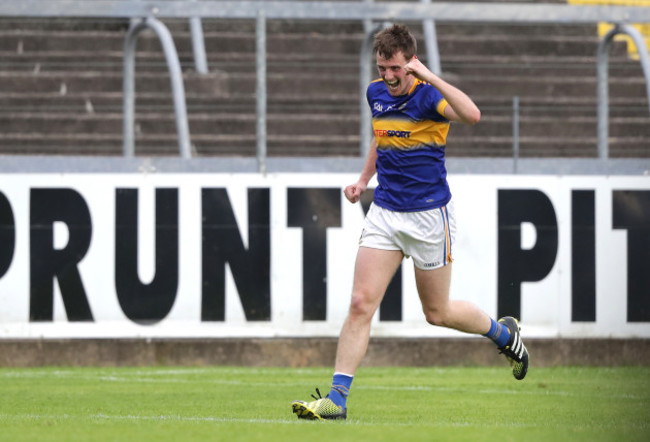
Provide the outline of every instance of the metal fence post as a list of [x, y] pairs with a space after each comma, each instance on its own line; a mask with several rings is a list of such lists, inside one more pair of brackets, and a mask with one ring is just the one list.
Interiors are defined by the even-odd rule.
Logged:
[[514, 173], [517, 174], [518, 172], [519, 146], [519, 96], [513, 96], [512, 108], [513, 114], [513, 128], [512, 126], [513, 134], [513, 163]]
[[198, 17], [193, 17], [189, 19], [193, 53], [196, 71], [200, 74], [207, 74], [208, 70], [203, 31], [201, 19]]
[[256, 96], [257, 118], [257, 149], [258, 173], [266, 174], [267, 165], [267, 126], [266, 122], [267, 116], [266, 66], [266, 19], [264, 9], [259, 9], [257, 14], [256, 29]]
[[[425, 19], [423, 22], [423, 29], [426, 46], [427, 62], [428, 66], [434, 74], [439, 75], [441, 74], [441, 65], [435, 23], [434, 19]], [[421, 3], [430, 4], [432, 0], [420, 0]]]
[[[373, 22], [372, 20], [367, 18], [363, 20], [364, 32], [367, 35], [373, 28]], [[374, 1], [375, 0], [363, 0], [364, 4], [371, 5]]]

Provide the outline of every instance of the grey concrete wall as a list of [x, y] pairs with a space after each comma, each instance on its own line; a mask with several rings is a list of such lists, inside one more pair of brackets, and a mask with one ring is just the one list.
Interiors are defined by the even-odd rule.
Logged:
[[[176, 365], [206, 366], [210, 365], [303, 367], [310, 366], [333, 366], [337, 342], [335, 338], [254, 339], [124, 339], [24, 340], [0, 340], [0, 367], [77, 366], [131, 366]], [[454, 339], [372, 338], [363, 365], [368, 366], [497, 366], [506, 363], [492, 344], [485, 338]], [[530, 353], [532, 367], [543, 367], [565, 365], [593, 366], [650, 365], [650, 339], [533, 339], [525, 341]]]

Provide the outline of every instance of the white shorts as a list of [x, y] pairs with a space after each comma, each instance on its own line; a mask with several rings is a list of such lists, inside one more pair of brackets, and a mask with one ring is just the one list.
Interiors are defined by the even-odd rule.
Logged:
[[423, 270], [430, 270], [442, 267], [452, 262], [452, 247], [454, 242], [456, 229], [455, 216], [452, 202], [445, 206], [427, 211], [413, 212], [394, 212], [372, 204], [365, 218], [365, 226], [360, 237], [359, 246], [385, 250], [401, 250], [406, 257], [412, 257], [416, 267]]

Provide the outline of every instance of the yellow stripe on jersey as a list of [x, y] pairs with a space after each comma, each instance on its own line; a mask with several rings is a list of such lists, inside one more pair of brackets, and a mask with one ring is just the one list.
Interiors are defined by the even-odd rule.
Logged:
[[398, 120], [382, 119], [373, 119], [373, 129], [378, 148], [385, 148], [410, 149], [425, 146], [445, 146], [447, 136], [449, 129], [449, 122], [436, 122], [429, 120], [419, 121]]
[[448, 104], [448, 103], [445, 98], [439, 101], [439, 102], [436, 109], [439, 114], [444, 117], [444, 111]]

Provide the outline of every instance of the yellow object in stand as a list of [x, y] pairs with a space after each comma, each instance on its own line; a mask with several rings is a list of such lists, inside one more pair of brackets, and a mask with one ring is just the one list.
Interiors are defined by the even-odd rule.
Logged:
[[[567, 0], [568, 4], [578, 5], [621, 6], [650, 7], [650, 0]], [[633, 40], [628, 35], [620, 34], [614, 37], [616, 41], [626, 41], [628, 53], [630, 57], [636, 60], [639, 60], [638, 50]], [[646, 43], [646, 47], [650, 48], [650, 24], [632, 24], [642, 35]], [[608, 33], [613, 27], [613, 25], [609, 23], [598, 23], [598, 34], [601, 38]]]

